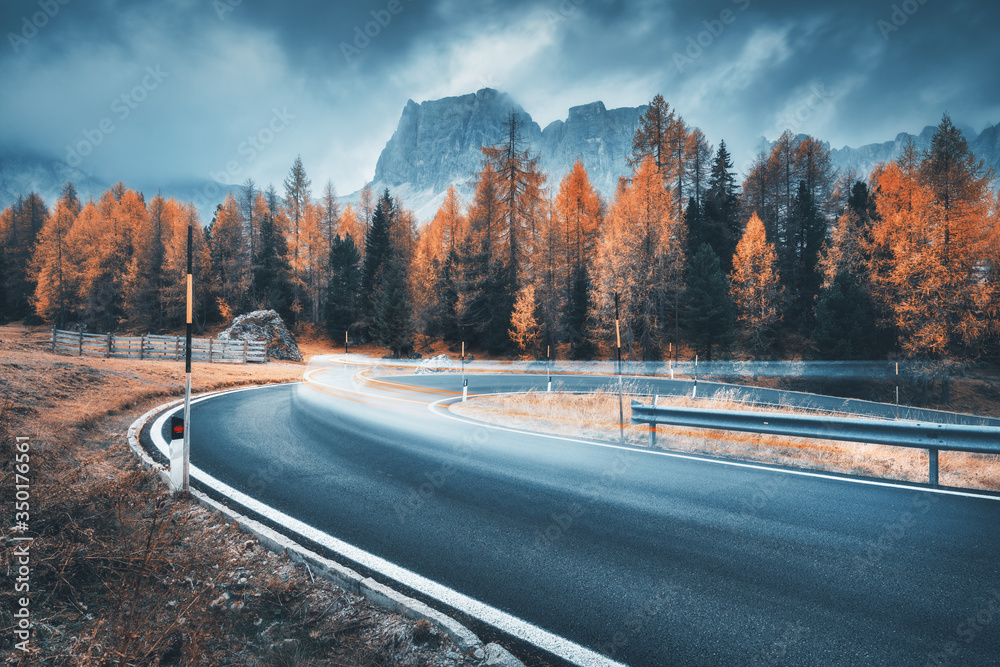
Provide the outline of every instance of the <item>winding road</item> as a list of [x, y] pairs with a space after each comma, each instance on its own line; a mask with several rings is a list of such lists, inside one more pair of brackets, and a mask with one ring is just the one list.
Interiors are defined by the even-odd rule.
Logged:
[[[227, 393], [193, 403], [191, 435], [192, 478], [207, 475], [273, 508], [275, 517], [289, 517], [354, 548], [330, 557], [360, 568], [465, 620], [487, 625], [526, 662], [539, 664], [722, 665], [1000, 665], [1000, 498], [994, 495], [844, 477], [540, 435], [484, 425], [451, 415], [446, 404], [462, 388], [455, 373], [365, 379], [349, 366], [334, 363], [309, 371], [306, 382]], [[545, 375], [477, 375], [470, 378], [470, 393], [545, 388]], [[585, 391], [610, 382], [606, 377], [566, 376], [557, 379], [564, 388]], [[164, 445], [166, 412], [144, 435], [147, 448]], [[669, 394], [665, 381], [652, 389]]]

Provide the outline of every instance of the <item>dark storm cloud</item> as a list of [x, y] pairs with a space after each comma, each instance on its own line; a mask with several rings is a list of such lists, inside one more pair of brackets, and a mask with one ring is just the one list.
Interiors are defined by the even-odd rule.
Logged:
[[279, 184], [296, 154], [301, 154], [316, 188], [331, 177], [342, 193], [354, 190], [371, 177], [379, 151], [390, 136], [406, 99], [422, 100], [467, 93], [487, 85], [507, 91], [542, 124], [564, 117], [569, 106], [600, 99], [610, 107], [644, 104], [658, 91], [714, 143], [726, 138], [742, 165], [762, 134], [772, 138], [786, 128], [815, 135], [837, 146], [892, 139], [898, 131], [918, 131], [948, 110], [957, 121], [977, 128], [1000, 120], [997, 70], [1000, 48], [992, 35], [1000, 25], [1000, 8], [991, 0], [807, 3], [784, 0], [718, 0], [714, 3], [643, 0], [547, 0], [543, 1], [371, 0], [284, 3], [244, 0], [96, 0], [16, 0], [0, 6], [0, 77], [6, 94], [0, 100], [0, 146], [16, 146], [67, 161], [78, 148], [81, 169], [111, 181], [120, 178], [145, 185], [212, 178], [238, 183], [248, 177]]

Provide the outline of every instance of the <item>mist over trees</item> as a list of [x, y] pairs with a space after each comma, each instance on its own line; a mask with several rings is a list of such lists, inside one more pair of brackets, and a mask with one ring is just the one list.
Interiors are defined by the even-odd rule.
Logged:
[[431, 337], [517, 357], [605, 358], [612, 353], [615, 303], [619, 303], [624, 351], [627, 358], [656, 360], [683, 355], [724, 358], [973, 359], [1000, 351], [1000, 208], [993, 176], [974, 156], [946, 114], [927, 152], [909, 148], [897, 161], [880, 165], [866, 178], [837, 174], [821, 141], [787, 132], [755, 160], [740, 184], [724, 140], [715, 147], [658, 94], [642, 117], [633, 141], [629, 168], [609, 201], [596, 192], [581, 161], [558, 183], [547, 181], [514, 113], [508, 117], [503, 141], [485, 148], [469, 202], [452, 186], [433, 220], [418, 228], [413, 214], [390, 191], [363, 190], [358, 201], [342, 206], [331, 181], [316, 194], [301, 158], [294, 161], [280, 191], [247, 181], [227, 198], [205, 225], [191, 204], [139, 193], [118, 182], [96, 201], [81, 202], [71, 182], [51, 206], [30, 192], [0, 214], [0, 318], [114, 331], [170, 331], [183, 324], [187, 226], [194, 228], [197, 326], [204, 327], [256, 308], [274, 308], [294, 327], [324, 328], [335, 343], [373, 341], [397, 355], [409, 355]]

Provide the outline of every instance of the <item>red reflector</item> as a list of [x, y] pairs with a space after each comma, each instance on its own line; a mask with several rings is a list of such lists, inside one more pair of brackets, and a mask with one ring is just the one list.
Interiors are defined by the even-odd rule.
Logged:
[[181, 426], [176, 426], [173, 428], [173, 432], [178, 433], [182, 433], [184, 429], [182, 424]]

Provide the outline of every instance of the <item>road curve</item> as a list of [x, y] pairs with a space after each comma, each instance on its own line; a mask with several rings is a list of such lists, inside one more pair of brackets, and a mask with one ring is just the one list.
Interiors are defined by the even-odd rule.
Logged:
[[[227, 394], [192, 405], [192, 466], [325, 533], [593, 651], [630, 665], [997, 665], [1000, 652], [1000, 502], [987, 494], [962, 494], [645, 451], [516, 432], [451, 418], [434, 402], [462, 388], [456, 375], [407, 376], [387, 382], [359, 382], [352, 370], [335, 368], [311, 372], [311, 382]], [[476, 392], [544, 386], [545, 377], [507, 377], [490, 381], [476, 376]], [[565, 385], [584, 387], [596, 380], [566, 378]]]

